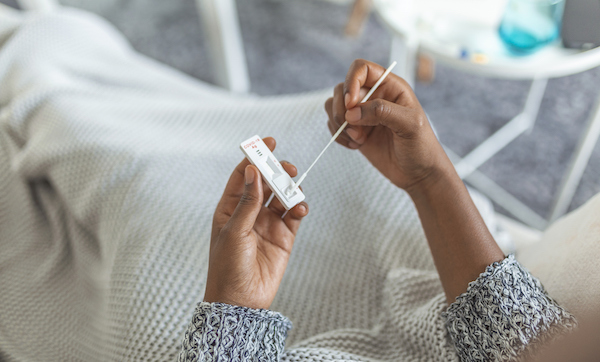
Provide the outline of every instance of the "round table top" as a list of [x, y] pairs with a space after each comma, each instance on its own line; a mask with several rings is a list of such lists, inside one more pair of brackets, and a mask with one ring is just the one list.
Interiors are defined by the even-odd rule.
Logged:
[[563, 47], [560, 40], [546, 46], [533, 54], [525, 56], [515, 56], [508, 51], [501, 41], [497, 30], [507, 0], [374, 0], [374, 7], [379, 16], [395, 35], [406, 39], [407, 42], [417, 42], [420, 52], [430, 55], [436, 60], [461, 70], [490, 77], [518, 79], [549, 78], [560, 77], [578, 73], [600, 65], [600, 47], [589, 50], [568, 49]]

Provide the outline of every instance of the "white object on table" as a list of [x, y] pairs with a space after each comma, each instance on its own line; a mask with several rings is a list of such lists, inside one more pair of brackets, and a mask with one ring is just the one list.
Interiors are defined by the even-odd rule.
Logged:
[[[453, 157], [459, 175], [479, 189], [522, 221], [539, 229], [545, 228], [548, 221], [533, 211], [478, 171], [479, 167], [518, 136], [532, 129], [536, 119], [548, 79], [580, 73], [600, 65], [600, 48], [584, 51], [563, 48], [559, 41], [552, 43], [536, 53], [525, 57], [513, 57], [503, 45], [496, 32], [507, 0], [455, 0], [451, 1], [437, 0], [374, 0], [374, 8], [393, 35], [391, 54], [391, 59], [407, 59], [407, 67], [400, 73], [410, 84], [414, 84], [414, 63], [419, 51], [438, 61], [459, 70], [482, 76], [507, 79], [531, 79], [532, 83], [523, 111], [463, 158]], [[565, 175], [549, 219], [554, 220], [565, 212], [573, 196], [600, 133], [600, 106], [591, 114], [588, 128], [582, 135], [569, 167], [569, 172]]]

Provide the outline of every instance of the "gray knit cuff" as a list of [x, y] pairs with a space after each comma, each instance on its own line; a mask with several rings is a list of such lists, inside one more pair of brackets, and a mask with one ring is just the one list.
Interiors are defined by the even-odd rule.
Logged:
[[470, 283], [467, 291], [457, 298], [443, 315], [446, 320], [446, 326], [461, 361], [498, 361], [517, 360], [532, 354], [542, 342], [576, 328], [575, 318], [549, 297], [538, 279], [534, 277], [517, 262], [512, 254], [501, 261], [487, 267], [485, 272], [480, 275], [476, 281]]
[[182, 351], [179, 356], [179, 361], [279, 361], [283, 351], [288, 332], [292, 326], [290, 320], [281, 314], [273, 311], [261, 309], [259, 310], [219, 303], [200, 302], [196, 309], [183, 341]]

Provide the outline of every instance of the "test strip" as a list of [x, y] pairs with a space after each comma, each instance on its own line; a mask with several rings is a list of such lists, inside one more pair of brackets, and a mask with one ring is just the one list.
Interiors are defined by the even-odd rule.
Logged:
[[256, 135], [241, 143], [240, 148], [250, 162], [258, 168], [264, 180], [269, 186], [286, 210], [289, 210], [306, 198], [301, 189], [293, 189], [294, 181], [284, 169], [261, 138]]

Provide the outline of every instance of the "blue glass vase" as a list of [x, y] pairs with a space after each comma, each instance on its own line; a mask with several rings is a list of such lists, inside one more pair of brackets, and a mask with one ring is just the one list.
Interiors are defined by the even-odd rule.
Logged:
[[516, 55], [525, 55], [533, 53], [545, 45], [555, 40], [559, 37], [564, 6], [564, 0], [509, 0], [499, 28], [499, 33], [500, 37], [509, 50]]

